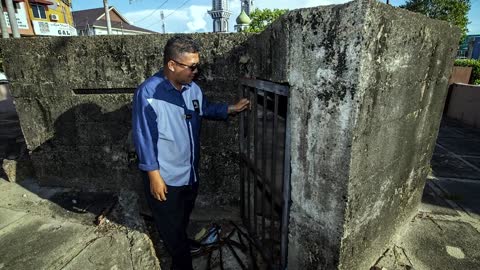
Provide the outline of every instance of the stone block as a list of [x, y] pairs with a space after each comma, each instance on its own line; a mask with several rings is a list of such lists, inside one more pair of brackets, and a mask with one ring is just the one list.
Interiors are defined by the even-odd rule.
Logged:
[[[201, 72], [198, 82], [212, 101], [233, 101], [237, 96], [238, 78], [246, 76], [289, 85], [289, 108], [291, 147], [291, 196], [288, 269], [368, 269], [382, 253], [397, 231], [409, 220], [418, 205], [428, 170], [445, 98], [447, 84], [461, 31], [445, 22], [431, 20], [423, 16], [371, 0], [358, 0], [350, 3], [290, 11], [258, 35], [230, 34], [193, 34], [203, 45]], [[102, 93], [85, 95], [74, 94], [74, 89], [134, 88], [162, 65], [161, 51], [169, 35], [143, 35], [37, 39], [0, 41], [0, 49], [12, 86], [23, 130], [36, 167], [45, 179], [66, 185], [115, 189], [135, 183], [136, 171], [128, 167], [128, 155], [122, 144], [128, 132], [131, 94], [110, 95]], [[202, 137], [204, 149], [202, 165], [208, 169], [202, 172], [204, 197], [198, 199], [205, 204], [234, 203], [238, 194], [238, 168], [236, 119], [232, 118], [229, 124], [215, 122], [204, 125]], [[49, 153], [59, 161], [44, 159]]]
[[[163, 47], [172, 35], [141, 35], [137, 36], [118, 36], [29, 39], [0, 41], [0, 54], [3, 58], [7, 74], [11, 82], [23, 132], [41, 183], [51, 185], [79, 187], [117, 189], [138, 183], [138, 171], [129, 159], [128, 133], [131, 128], [131, 104], [133, 93], [108, 94], [108, 89], [135, 89], [143, 80], [157, 72], [163, 62]], [[237, 59], [244, 48], [248, 34], [191, 34], [201, 45], [201, 70], [198, 82], [211, 102], [232, 101], [236, 99], [238, 83], [237, 78], [241, 76]], [[205, 204], [224, 202], [233, 203], [239, 192], [237, 184], [230, 185], [236, 178], [221, 171], [238, 172], [235, 152], [238, 145], [235, 125], [219, 122], [209, 123], [205, 122], [201, 142], [207, 146], [204, 156], [222, 156], [217, 169], [212, 171], [201, 171], [204, 180]], [[218, 189], [224, 191], [225, 200], [217, 193]], [[229, 186], [224, 188], [212, 187], [219, 183]]]
[[4, 178], [6, 180], [12, 182], [19, 182], [26, 179], [30, 177], [34, 177], [35, 174], [31, 160], [29, 159], [14, 160], [2, 159], [2, 168], [0, 168], [0, 178]]
[[261, 33], [248, 40], [245, 56], [245, 73], [253, 77], [290, 85], [289, 116], [291, 123], [291, 196], [288, 269], [369, 269], [401, 227], [413, 216], [419, 203], [433, 150], [447, 90], [447, 84], [459, 39], [459, 30], [445, 22], [432, 20], [418, 14], [370, 0], [359, 0], [340, 5], [335, 5], [290, 11]]

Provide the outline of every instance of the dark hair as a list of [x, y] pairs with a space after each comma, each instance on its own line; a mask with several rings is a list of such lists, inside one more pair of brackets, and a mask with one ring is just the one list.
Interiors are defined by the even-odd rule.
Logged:
[[188, 36], [183, 35], [179, 35], [173, 37], [168, 40], [165, 46], [164, 51], [164, 66], [171, 60], [176, 60], [181, 54], [186, 53], [198, 53], [200, 50], [199, 44], [192, 38]]

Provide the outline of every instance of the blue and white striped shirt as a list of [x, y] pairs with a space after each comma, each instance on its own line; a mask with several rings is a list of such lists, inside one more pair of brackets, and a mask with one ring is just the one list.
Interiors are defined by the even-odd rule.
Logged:
[[183, 86], [179, 92], [164, 75], [161, 70], [141, 84], [135, 92], [133, 102], [133, 138], [139, 161], [139, 168], [144, 171], [159, 170], [162, 177], [167, 185], [174, 186], [183, 186], [198, 181], [199, 139], [202, 118], [219, 119], [226, 119], [228, 115], [228, 105], [209, 103], [198, 85], [193, 82]]

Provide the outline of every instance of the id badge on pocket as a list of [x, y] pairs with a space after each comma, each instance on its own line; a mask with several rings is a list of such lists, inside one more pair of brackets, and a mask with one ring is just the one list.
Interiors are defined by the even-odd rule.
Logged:
[[198, 100], [194, 100], [192, 101], [195, 112], [200, 113], [200, 107], [199, 102]]

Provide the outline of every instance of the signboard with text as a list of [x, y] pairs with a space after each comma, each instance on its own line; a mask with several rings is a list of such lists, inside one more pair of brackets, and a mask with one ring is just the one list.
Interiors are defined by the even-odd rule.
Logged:
[[41, 21], [32, 21], [33, 27], [36, 35], [53, 36], [77, 36], [77, 30], [73, 27], [68, 24], [62, 23], [47, 22]]
[[[20, 29], [28, 29], [30, 28], [28, 23], [27, 14], [24, 3], [20, 2], [16, 4], [18, 4], [20, 8], [16, 10], [15, 16], [17, 21], [18, 27]], [[7, 12], [3, 12], [6, 22], [8, 28], [10, 28], [10, 24], [9, 17]]]

